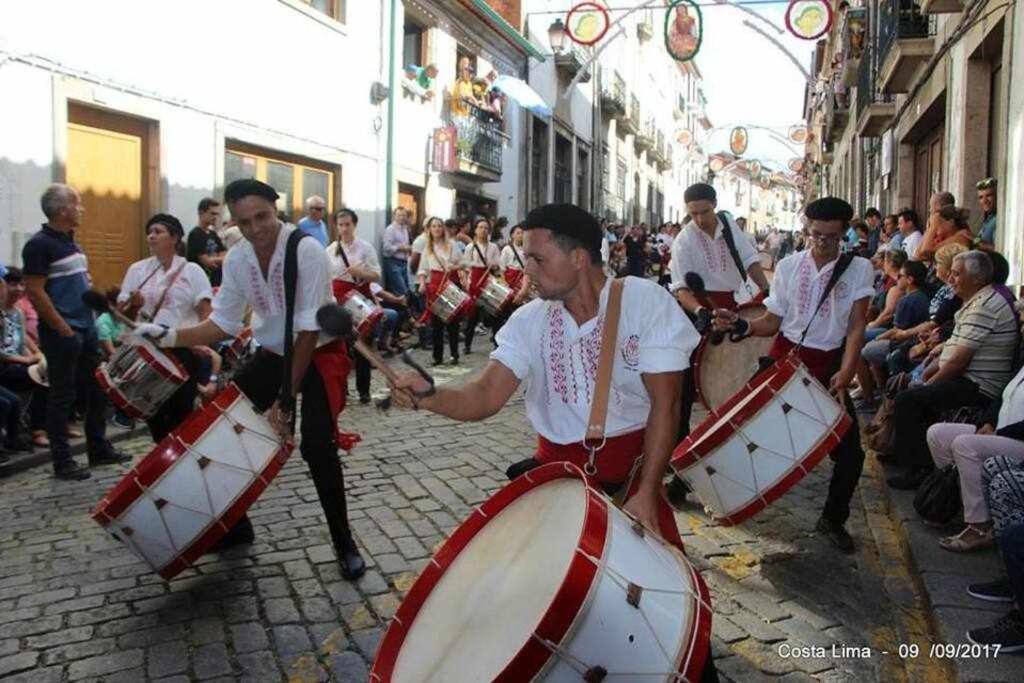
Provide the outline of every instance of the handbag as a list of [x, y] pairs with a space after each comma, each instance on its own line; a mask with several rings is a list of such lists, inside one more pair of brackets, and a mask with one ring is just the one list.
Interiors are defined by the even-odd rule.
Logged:
[[935, 523], [943, 524], [951, 521], [958, 515], [962, 508], [960, 484], [958, 470], [954, 464], [949, 464], [932, 472], [919, 486], [915, 495], [913, 503], [915, 509], [923, 519]]

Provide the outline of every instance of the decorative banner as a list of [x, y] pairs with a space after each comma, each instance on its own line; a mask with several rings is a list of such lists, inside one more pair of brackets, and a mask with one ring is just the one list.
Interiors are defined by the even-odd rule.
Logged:
[[803, 158], [795, 158], [789, 161], [788, 167], [793, 173], [798, 173], [802, 171], [804, 167], [805, 161]]
[[674, 0], [665, 12], [664, 35], [666, 50], [672, 58], [680, 62], [686, 62], [694, 58], [699, 51], [703, 38], [703, 21], [700, 7], [692, 0]]
[[454, 171], [458, 169], [458, 161], [456, 155], [456, 149], [457, 129], [453, 126], [435, 129], [433, 134], [432, 165], [435, 171]]
[[802, 144], [808, 141], [808, 130], [806, 126], [796, 125], [789, 129], [788, 136], [791, 141], [798, 144]]
[[763, 170], [763, 166], [758, 160], [754, 160], [748, 164], [748, 168], [750, 172], [753, 177], [759, 177]]
[[714, 157], [709, 160], [708, 165], [711, 172], [717, 173], [721, 171], [725, 168], [727, 164], [725, 160], [720, 157]]
[[592, 45], [601, 39], [607, 33], [611, 24], [607, 9], [598, 2], [581, 2], [569, 10], [565, 22], [567, 35], [576, 43], [587, 46]]
[[741, 126], [737, 126], [730, 132], [730, 151], [736, 156], [742, 156], [747, 149], [749, 138], [747, 129]]
[[826, 34], [832, 26], [833, 18], [833, 11], [831, 5], [824, 0], [792, 0], [787, 9], [785, 16], [785, 23], [788, 30], [796, 37], [807, 40], [815, 40]]
[[693, 141], [693, 135], [691, 131], [685, 129], [678, 132], [676, 139], [680, 144], [687, 147], [691, 145]]

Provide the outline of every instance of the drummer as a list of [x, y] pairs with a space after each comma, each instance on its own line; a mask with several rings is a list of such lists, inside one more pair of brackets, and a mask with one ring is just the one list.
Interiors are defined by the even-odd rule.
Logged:
[[447, 324], [429, 310], [431, 305], [448, 282], [460, 284], [460, 262], [454, 242], [448, 235], [443, 221], [437, 217], [431, 217], [424, 226], [427, 236], [425, 248], [421, 258], [417, 275], [419, 290], [426, 293], [426, 309], [421, 320], [430, 322], [432, 333], [433, 366], [440, 366], [443, 362], [444, 335], [447, 330], [452, 365], [459, 365], [459, 319], [453, 319]]
[[139, 323], [133, 334], [149, 339], [163, 348], [187, 347], [212, 344], [240, 334], [247, 304], [254, 309], [252, 336], [261, 347], [252, 360], [236, 376], [234, 382], [259, 410], [264, 411], [273, 427], [285, 438], [291, 438], [291, 408], [297, 393], [302, 393], [300, 451], [308, 466], [323, 509], [343, 577], [352, 581], [365, 573], [365, 565], [349, 529], [343, 477], [338, 450], [337, 417], [344, 405], [344, 385], [350, 364], [343, 342], [321, 338], [316, 320], [317, 309], [333, 300], [330, 288], [329, 263], [323, 248], [315, 239], [300, 239], [297, 246], [297, 278], [294, 296], [294, 344], [291, 355], [291, 394], [280, 396], [284, 367], [286, 316], [285, 257], [287, 240], [296, 227], [279, 222], [276, 211], [277, 192], [270, 186], [255, 179], [239, 179], [225, 187], [225, 201], [245, 239], [229, 251], [224, 263], [222, 284], [213, 301], [212, 316], [195, 326], [172, 328], [152, 323]]
[[[846, 554], [855, 551], [854, 541], [845, 529], [850, 503], [862, 470], [864, 458], [855, 411], [846, 390], [855, 374], [864, 337], [868, 304], [873, 293], [873, 267], [869, 260], [851, 255], [840, 256], [840, 242], [853, 213], [852, 207], [842, 199], [826, 196], [811, 203], [805, 209], [810, 249], [785, 257], [776, 266], [772, 294], [764, 301], [768, 313], [748, 323], [729, 309], [720, 308], [715, 311], [714, 326], [720, 330], [731, 330], [740, 335], [775, 336], [769, 355], [777, 360], [793, 352], [806, 365], [811, 374], [844, 404], [853, 424], [829, 455], [835, 463], [824, 508], [816, 528]], [[827, 297], [823, 296], [838, 267], [840, 274]]]
[[[477, 216], [473, 222], [474, 241], [464, 248], [462, 261], [464, 286], [470, 297], [475, 301], [480, 295], [490, 277], [502, 275], [501, 255], [498, 246], [490, 241], [492, 229], [490, 220], [484, 216]], [[472, 345], [477, 325], [480, 321], [481, 313], [480, 308], [474, 304], [471, 312], [467, 317], [464, 331], [465, 355], [472, 353]], [[491, 329], [493, 337], [497, 321], [488, 314], [484, 313], [485, 324]]]
[[509, 243], [502, 250], [500, 259], [504, 278], [506, 282], [516, 293], [512, 303], [514, 307], [520, 306], [527, 298], [529, 291], [529, 279], [525, 274], [525, 261], [523, 255], [523, 244], [525, 233], [522, 224], [517, 224], [511, 230]]
[[[338, 233], [337, 241], [329, 245], [326, 250], [329, 262], [334, 296], [339, 300], [349, 291], [356, 290], [371, 302], [377, 300], [371, 289], [371, 283], [378, 283], [381, 278], [381, 272], [375, 249], [366, 241], [355, 237], [358, 215], [351, 209], [343, 208], [336, 212], [335, 217]], [[370, 402], [371, 365], [360, 353], [354, 353], [354, 360], [356, 383], [360, 403], [365, 404]]]

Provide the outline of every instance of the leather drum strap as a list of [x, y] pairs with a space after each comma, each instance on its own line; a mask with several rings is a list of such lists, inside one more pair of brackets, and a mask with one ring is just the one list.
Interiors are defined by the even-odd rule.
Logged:
[[596, 475], [595, 455], [604, 445], [606, 435], [605, 430], [615, 352], [617, 345], [617, 335], [621, 311], [621, 304], [624, 285], [624, 279], [613, 279], [610, 285], [604, 323], [593, 398], [590, 415], [584, 441], [584, 445], [591, 454], [585, 470], [591, 476]]

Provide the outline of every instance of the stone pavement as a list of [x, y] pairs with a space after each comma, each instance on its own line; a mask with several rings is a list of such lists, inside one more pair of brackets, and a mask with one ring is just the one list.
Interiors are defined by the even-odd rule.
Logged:
[[[371, 407], [352, 405], [342, 417], [343, 427], [362, 433], [364, 440], [344, 461], [353, 526], [371, 569], [356, 585], [341, 580], [314, 489], [301, 459], [294, 456], [249, 513], [258, 533], [255, 545], [208, 556], [171, 582], [164, 582], [90, 520], [88, 512], [125, 470], [110, 467], [84, 483], [57, 482], [44, 466], [0, 480], [0, 678], [13, 681], [270, 680], [362, 681], [387, 622], [434, 549], [470, 510], [502, 485], [505, 466], [530, 454], [534, 441], [518, 397], [499, 416], [477, 424], [459, 424], [419, 412], [378, 413]], [[678, 519], [690, 556], [712, 590], [714, 614], [713, 649], [723, 680], [848, 681], [950, 680], [952, 668], [923, 656], [904, 661], [896, 654], [900, 643], [917, 642], [926, 652], [929, 623], [884, 498], [872, 473], [865, 474], [849, 527], [859, 542], [858, 554], [844, 557], [812, 532], [824, 497], [830, 466], [824, 463], [792, 491], [744, 526], [714, 527], [696, 506]], [[484, 361], [479, 351], [462, 367], [437, 369], [440, 380], [460, 377]], [[832, 656], [831, 645], [871, 647], [868, 657]], [[126, 443], [127, 450], [141, 457], [151, 446], [144, 438]], [[825, 654], [809, 651], [791, 651], [816, 646], [827, 648]]]

